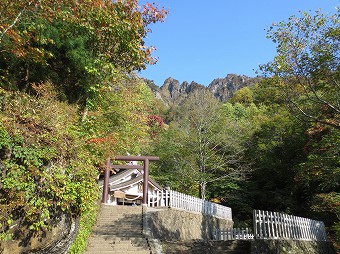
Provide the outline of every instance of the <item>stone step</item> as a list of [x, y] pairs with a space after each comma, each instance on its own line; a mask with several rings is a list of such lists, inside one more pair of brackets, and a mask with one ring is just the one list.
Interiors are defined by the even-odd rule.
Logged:
[[134, 213], [130, 213], [128, 214], [124, 212], [116, 212], [114, 213], [110, 213], [98, 214], [101, 216], [98, 218], [107, 218], [105, 217], [112, 218], [132, 218], [136, 216], [140, 216], [142, 213], [143, 212]]
[[116, 227], [110, 226], [103, 224], [105, 225], [98, 225], [93, 228], [93, 231], [100, 229], [109, 231], [116, 232], [118, 233], [123, 231], [132, 232], [138, 232], [142, 231], [142, 227], [141, 226], [137, 227]]
[[130, 240], [125, 239], [121, 238], [117, 239], [117, 238], [108, 239], [102, 238], [103, 239], [97, 238], [95, 239], [90, 239], [89, 241], [89, 245], [92, 246], [98, 244], [110, 244], [125, 245], [142, 246], [146, 246], [147, 244], [147, 243], [146, 239], [135, 238]]
[[110, 213], [100, 214], [100, 217], [97, 218], [117, 218], [115, 219], [124, 218], [135, 218], [137, 216], [141, 216], [142, 214], [142, 212], [139, 213], [127, 214], [123, 212], [120, 214], [112, 214]]
[[133, 221], [127, 221], [123, 219], [115, 221], [113, 220], [100, 220], [96, 222], [96, 226], [98, 224], [110, 226], [121, 227], [131, 227], [142, 226], [142, 218], [137, 218]]
[[138, 251], [149, 250], [149, 248], [147, 244], [145, 246], [141, 246], [129, 244], [102, 244], [100, 245], [89, 245], [89, 249], [91, 249], [91, 251], [98, 251], [113, 250], [118, 251], [116, 250], [123, 251]]
[[110, 209], [103, 210], [99, 212], [99, 213], [103, 215], [107, 214], [112, 215], [119, 215], [117, 214], [123, 215], [138, 214], [142, 213], [142, 209], [131, 209], [133, 210], [127, 209], [115, 209], [110, 208]]
[[104, 227], [113, 229], [116, 228], [128, 229], [141, 228], [142, 226], [142, 225], [141, 221], [137, 223], [131, 223], [125, 222], [125, 223], [107, 222], [103, 222], [101, 221], [96, 223], [96, 226]]
[[118, 217], [102, 217], [98, 218], [97, 222], [98, 221], [124, 221], [122, 220], [132, 222], [137, 219], [140, 218], [142, 218], [142, 215], [140, 214], [138, 215], [133, 216], [135, 217], [128, 217], [124, 216]]
[[136, 215], [122, 216], [110, 216], [112, 215], [106, 216], [98, 217], [98, 220], [111, 220], [118, 221], [122, 220], [131, 221], [135, 220], [137, 218], [141, 218], [142, 216], [142, 214], [134, 214]]
[[94, 235], [112, 235], [123, 236], [140, 235], [142, 234], [142, 230], [137, 230], [125, 231], [121, 231], [108, 229], [102, 228], [97, 228], [99, 229], [95, 229], [92, 231]]
[[140, 217], [137, 217], [132, 220], [127, 220], [124, 218], [118, 219], [120, 220], [108, 219], [101, 219], [96, 221], [96, 224], [109, 224], [117, 226], [141, 226], [142, 224], [142, 216], [138, 216]]
[[107, 251], [87, 251], [83, 253], [86, 254], [151, 254], [150, 250], [136, 251], [127, 251], [113, 250], [109, 250]]
[[135, 237], [120, 237], [113, 235], [97, 235], [93, 236], [93, 234], [89, 239], [89, 241], [100, 242], [106, 241], [114, 243], [119, 243], [132, 242], [133, 244], [141, 242], [145, 242], [146, 240], [145, 238]]
[[142, 213], [138, 213], [138, 214], [121, 215], [118, 216], [116, 215], [107, 214], [103, 215], [99, 215], [98, 219], [108, 219], [117, 220], [121, 219], [132, 220], [136, 218], [137, 217], [143, 216], [142, 215]]
[[100, 213], [111, 212], [115, 212], [120, 211], [118, 212], [133, 213], [137, 213], [142, 211], [142, 207], [121, 206], [111, 206], [103, 205], [101, 208], [101, 209]]
[[125, 232], [123, 231], [118, 233], [107, 230], [95, 230], [94, 232], [93, 230], [93, 235], [111, 235], [119, 237], [142, 237], [142, 232]]
[[137, 229], [142, 228], [142, 224], [141, 222], [133, 224], [127, 223], [122, 223], [124, 224], [112, 222], [98, 222], [94, 225], [96, 225], [96, 227], [104, 227], [114, 229], [118, 229], [118, 228], [126, 230], [133, 229]]
[[115, 219], [122, 219], [122, 218], [126, 219], [130, 219], [130, 220], [135, 218], [138, 217], [142, 216], [142, 213], [137, 213], [135, 214], [123, 214], [125, 215], [121, 214], [122, 215], [109, 214], [99, 215], [98, 219], [106, 218]]
[[121, 230], [119, 231], [126, 230], [130, 231], [138, 230], [142, 229], [142, 225], [141, 224], [135, 225], [117, 225], [114, 223], [97, 223], [93, 228], [93, 229], [104, 228], [102, 229], [115, 230]]

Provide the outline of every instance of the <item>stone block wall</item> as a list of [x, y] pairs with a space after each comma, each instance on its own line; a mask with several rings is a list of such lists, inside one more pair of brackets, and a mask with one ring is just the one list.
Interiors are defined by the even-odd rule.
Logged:
[[337, 254], [332, 245], [331, 242], [315, 241], [309, 241], [287, 240], [267, 240], [257, 239], [251, 242], [251, 254], [260, 254], [264, 253], [269, 254], [287, 254], [291, 253], [298, 254]]
[[214, 232], [217, 229], [223, 230], [224, 229], [233, 227], [233, 221], [214, 217], [198, 213], [194, 213], [172, 208], [168, 208], [150, 209], [149, 207], [147, 211], [148, 215], [148, 225], [151, 231], [152, 237], [164, 241], [181, 241], [197, 239], [205, 240], [209, 240], [213, 239]]

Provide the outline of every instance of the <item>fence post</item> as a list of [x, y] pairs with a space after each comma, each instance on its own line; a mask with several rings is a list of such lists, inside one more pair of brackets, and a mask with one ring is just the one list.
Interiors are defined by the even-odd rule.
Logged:
[[255, 240], [258, 236], [257, 220], [257, 218], [256, 211], [258, 210], [253, 210], [253, 224], [254, 236]]
[[261, 211], [260, 209], [261, 221], [261, 225], [262, 235], [261, 233], [262, 238], [266, 238], [266, 227], [265, 225], [266, 223], [265, 218], [266, 220], [265, 215], [265, 211]]
[[274, 234], [274, 230], [273, 227], [274, 227], [273, 223], [273, 219], [272, 212], [268, 212], [269, 219], [268, 222], [268, 236], [269, 238], [273, 238]]

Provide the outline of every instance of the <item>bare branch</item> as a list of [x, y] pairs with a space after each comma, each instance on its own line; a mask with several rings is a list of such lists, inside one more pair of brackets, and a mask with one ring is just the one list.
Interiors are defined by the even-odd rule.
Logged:
[[[27, 7], [32, 5], [33, 1], [30, 1], [27, 6], [24, 7], [17, 15], [12, 23], [6, 28], [1, 32], [0, 37], [0, 41], [1, 43], [2, 39], [6, 33], [16, 25], [20, 18], [23, 14], [26, 11]], [[41, 2], [40, 0], [39, 3]]]
[[3, 37], [8, 31], [9, 30], [17, 23], [19, 19], [23, 12], [22, 10], [16, 17], [12, 24], [5, 29], [0, 35], [0, 43]]

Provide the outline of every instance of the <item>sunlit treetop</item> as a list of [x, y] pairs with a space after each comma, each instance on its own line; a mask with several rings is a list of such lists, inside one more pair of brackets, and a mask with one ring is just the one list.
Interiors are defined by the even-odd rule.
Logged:
[[[105, 55], [115, 64], [120, 67], [119, 65], [129, 69], [141, 69], [145, 68], [146, 64], [154, 63], [155, 59], [151, 55], [154, 48], [150, 46], [146, 46], [144, 42], [147, 33], [151, 31], [148, 27], [149, 24], [157, 22], [163, 22], [168, 12], [164, 9], [155, 4], [147, 3], [142, 6], [138, 6], [138, 0], [115, 1], [97, 0], [62, 0], [58, 1], [48, 0], [31, 0], [15, 1], [5, 0], [0, 3], [0, 45], [2, 50], [6, 50], [4, 42], [9, 40], [12, 46], [12, 50], [20, 51], [22, 56], [26, 54], [27, 47], [36, 35], [30, 31], [32, 25], [34, 26], [37, 19], [42, 19], [47, 21], [52, 24], [56, 22], [63, 22], [71, 24], [76, 24], [80, 27], [87, 30], [89, 36], [93, 36], [93, 50], [99, 55]], [[55, 43], [52, 38], [51, 44]]]

